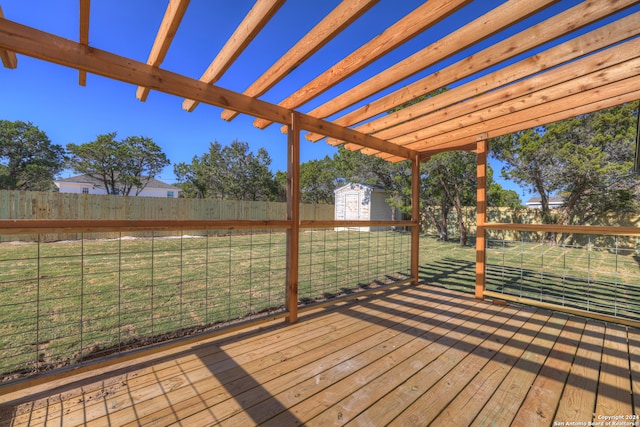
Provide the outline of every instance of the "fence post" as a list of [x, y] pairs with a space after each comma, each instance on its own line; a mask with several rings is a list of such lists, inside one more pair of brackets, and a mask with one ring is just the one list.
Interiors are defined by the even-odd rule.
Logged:
[[486, 221], [486, 176], [487, 154], [487, 140], [478, 141], [477, 148], [477, 203], [476, 226], [476, 276], [475, 297], [478, 299], [484, 299], [484, 293], [486, 285], [486, 231], [485, 227]]
[[287, 319], [289, 323], [295, 323], [297, 319], [298, 292], [299, 246], [300, 205], [299, 201], [300, 189], [300, 132], [297, 112], [292, 113], [291, 123], [288, 127], [288, 165], [287, 188], [287, 219], [290, 223], [290, 227], [287, 232], [286, 269], [287, 274], [286, 281], [287, 285], [286, 298], [286, 303], [288, 314]]

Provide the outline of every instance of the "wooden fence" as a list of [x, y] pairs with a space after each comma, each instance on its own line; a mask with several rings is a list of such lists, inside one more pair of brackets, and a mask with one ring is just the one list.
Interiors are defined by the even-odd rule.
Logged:
[[[63, 219], [106, 220], [152, 219], [165, 220], [170, 219], [193, 220], [281, 220], [286, 219], [286, 203], [278, 202], [241, 201], [203, 199], [182, 199], [138, 197], [41, 192], [0, 190], [0, 219]], [[301, 218], [305, 220], [334, 220], [334, 205], [323, 205], [301, 204]], [[0, 236], [0, 241], [34, 241], [38, 236]], [[44, 241], [76, 239], [77, 235], [48, 235], [39, 237]], [[101, 237], [118, 237], [104, 235]]]

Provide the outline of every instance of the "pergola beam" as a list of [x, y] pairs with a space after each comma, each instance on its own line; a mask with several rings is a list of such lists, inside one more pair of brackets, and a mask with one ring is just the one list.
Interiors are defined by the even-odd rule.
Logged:
[[[371, 134], [398, 125], [390, 134], [396, 136], [402, 134], [399, 128], [409, 129], [404, 133], [418, 130], [407, 125], [409, 121], [437, 111], [446, 112], [450, 119], [450, 112], [459, 105], [464, 105], [468, 108], [457, 116], [470, 113], [476, 104], [471, 102], [460, 103], [517, 81], [551, 69], [562, 64], [567, 64], [562, 67], [565, 74], [572, 73], [576, 77], [588, 70], [602, 69], [625, 59], [636, 57], [640, 49], [640, 40], [635, 40], [610, 48], [602, 52], [592, 53], [640, 34], [640, 11], [613, 23], [571, 40], [472, 81], [388, 115], [354, 128], [360, 132]], [[556, 69], [543, 74], [544, 78], [534, 78], [511, 85], [511, 99], [524, 93], [553, 85], [552, 80], [558, 81]], [[449, 75], [446, 69], [433, 77]], [[429, 122], [435, 124], [434, 117], [430, 116]], [[535, 79], [537, 83], [531, 84], [526, 83]], [[522, 88], [516, 93], [516, 84]], [[500, 99], [501, 103], [509, 99]], [[378, 137], [385, 137], [383, 133]]]
[[[480, 135], [488, 139], [497, 137], [589, 113], [640, 99], [640, 89], [636, 89], [640, 83], [640, 76], [614, 83], [582, 93], [575, 94], [568, 98], [550, 102], [503, 117], [490, 120], [484, 123], [439, 135], [407, 145], [407, 147], [417, 150], [425, 154], [435, 151], [439, 152], [457, 150], [474, 143], [481, 139]], [[386, 159], [392, 159], [393, 155], [380, 153], [379, 157]]]
[[[467, 57], [437, 72], [421, 79], [334, 120], [338, 125], [349, 126], [359, 123], [433, 91], [465, 78], [571, 32], [637, 3], [637, 0], [626, 0], [612, 4], [595, 1], [587, 1], [514, 35], [483, 50]], [[638, 34], [639, 23], [640, 19], [637, 13], [627, 18], [620, 19], [616, 24], [612, 24], [548, 50], [554, 55], [560, 56], [560, 58], [551, 57], [544, 60], [532, 57], [533, 64], [523, 62], [523, 66], [520, 71], [509, 66], [509, 73], [517, 71], [511, 81], [542, 71], [560, 63], [565, 55], [567, 61], [575, 58], [582, 54], [589, 53]], [[325, 136], [316, 134], [307, 134], [306, 139], [316, 142]], [[489, 88], [478, 87], [470, 96], [476, 96]], [[375, 131], [370, 124], [363, 132], [368, 133]], [[310, 115], [320, 117], [317, 110], [311, 110]], [[503, 75], [509, 76], [505, 66]], [[509, 84], [508, 80], [499, 84]]]
[[[517, 88], [509, 86], [474, 99], [470, 107], [460, 104], [461, 109], [471, 108], [470, 112], [465, 110], [463, 115], [458, 111], [455, 115], [450, 111], [435, 114], [442, 119], [448, 119], [434, 125], [429, 115], [415, 121], [422, 122], [421, 130], [388, 139], [393, 143], [423, 151], [428, 144], [446, 143], [488, 131], [495, 127], [502, 127], [501, 120], [511, 120], [515, 117], [522, 117], [526, 122], [537, 115], [546, 115], [550, 111], [565, 111], [601, 98], [605, 92], [608, 97], [632, 91], [636, 87], [626, 82], [635, 80], [640, 72], [640, 56], [601, 70], [597, 70], [577, 78], [571, 78], [572, 74], [564, 74], [562, 67], [548, 73], [558, 73], [569, 81], [530, 93], [526, 93], [514, 98], [510, 98], [512, 92], [518, 93]], [[521, 84], [527, 87], [536, 87], [536, 83], [543, 84], [542, 80], [553, 82], [553, 79], [541, 75]], [[365, 154], [378, 154], [374, 151], [369, 150]], [[486, 99], [488, 106], [482, 103]], [[639, 51], [633, 51], [634, 56]], [[393, 131], [397, 128], [392, 128], [388, 131]], [[640, 43], [637, 39], [633, 43]], [[542, 82], [535, 82], [541, 78]], [[573, 67], [573, 63], [567, 66]]]
[[[158, 68], [164, 60], [188, 6], [190, 0], [170, 0], [166, 10], [158, 32], [155, 39], [148, 59], [147, 64]], [[146, 87], [141, 86], [137, 88], [136, 95], [137, 99], [143, 102], [147, 99], [150, 89]]]
[[[0, 18], [0, 49], [9, 50], [39, 59], [140, 86], [148, 87], [154, 90], [224, 108], [232, 108], [242, 113], [285, 124], [290, 124], [292, 111], [248, 96], [215, 86], [104, 51], [94, 48], [88, 48], [76, 42], [4, 19]], [[411, 158], [415, 155], [414, 151], [388, 142], [323, 120], [300, 114], [301, 128], [309, 131], [322, 132], [350, 142], [406, 158]]]
[[[546, 102], [580, 90], [586, 90], [598, 85], [606, 84], [632, 76], [640, 70], [640, 39], [634, 39], [626, 43], [569, 63], [544, 73], [469, 100], [398, 125], [376, 133], [376, 136], [384, 139], [398, 141], [402, 144], [410, 138], [423, 139], [417, 136], [424, 127], [427, 132], [440, 132], [440, 125], [455, 126], [454, 120], [464, 125], [477, 119], [478, 112], [482, 112], [483, 121], [490, 118], [507, 108], [514, 112], [519, 104], [523, 105], [533, 102]], [[364, 131], [360, 127], [355, 130]]]
[[[13, 69], [17, 68], [17, 57], [15, 52], [0, 47], [0, 58], [5, 68]], [[0, 5], [0, 19], [4, 19], [4, 14]]]
[[[90, 0], [80, 0], [80, 15], [79, 36], [79, 40], [82, 45], [87, 46], [89, 45], [89, 34], [90, 12]], [[79, 86], [86, 86], [86, 72], [81, 70], [79, 72]]]
[[[472, 1], [470, 0], [432, 0], [420, 6], [370, 41], [353, 52], [285, 99], [278, 105], [288, 108], [297, 108], [340, 82], [391, 51], [434, 24], [445, 18]], [[262, 130], [272, 122], [265, 120], [255, 120], [254, 125]]]
[[[258, 0], [211, 63], [199, 80], [209, 84], [213, 84], [219, 80], [226, 71], [246, 48], [284, 3], [285, 0]], [[190, 99], [185, 99], [182, 106], [184, 110], [191, 112], [197, 107], [199, 101]]]
[[533, 2], [526, 0], [512, 0], [493, 9], [454, 32], [441, 38], [432, 44], [336, 97], [309, 112], [314, 117], [324, 118], [343, 110], [407, 78], [480, 42], [485, 39], [557, 2], [559, 0], [540, 0]]
[[[341, 32], [380, 0], [354, 0], [352, 1], [343, 1], [334, 9], [311, 30], [307, 33], [284, 55], [243, 92], [246, 95], [253, 97], [261, 96], [307, 59]], [[221, 114], [221, 118], [228, 121], [232, 120], [239, 114], [232, 110], [224, 110]]]

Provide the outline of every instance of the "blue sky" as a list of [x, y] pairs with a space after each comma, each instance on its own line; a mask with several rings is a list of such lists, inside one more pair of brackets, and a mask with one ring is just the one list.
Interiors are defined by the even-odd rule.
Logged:
[[[152, 91], [144, 104], [135, 98], [135, 86], [88, 74], [86, 87], [78, 86], [78, 71], [19, 55], [17, 70], [0, 68], [0, 119], [30, 121], [46, 132], [53, 143], [62, 145], [92, 141], [100, 134], [117, 131], [119, 137], [138, 135], [150, 137], [163, 149], [172, 163], [187, 162], [206, 151], [211, 140], [226, 144], [236, 139], [248, 142], [253, 151], [265, 146], [273, 160], [273, 171], [286, 169], [286, 138], [275, 124], [262, 131], [253, 127], [253, 118], [241, 115], [229, 123], [220, 119], [221, 109], [201, 104], [192, 114], [181, 110], [182, 99]], [[192, 0], [183, 22], [161, 68], [198, 79], [254, 2], [245, 0]], [[166, 0], [92, 0], [91, 5], [90, 46], [145, 62], [167, 5]], [[339, 0], [289, 0], [219, 82], [220, 86], [241, 92], [316, 23], [315, 19], [327, 13], [338, 4]], [[264, 100], [277, 103], [290, 93], [289, 87], [299, 88], [423, 2], [414, 0], [381, 0], [352, 27], [331, 42], [264, 96]], [[78, 40], [78, 0], [0, 0], [6, 18], [73, 40]], [[311, 110], [344, 89], [373, 75], [396, 61], [412, 54], [435, 40], [446, 30], [465, 24], [456, 20], [446, 20], [396, 50], [301, 108], [303, 112]], [[323, 142], [312, 144], [305, 141], [302, 146], [302, 161], [332, 155], [336, 150]], [[480, 15], [502, 0], [478, 0], [465, 10], [469, 19]], [[548, 12], [525, 21], [518, 28], [525, 28], [551, 12], [564, 9], [578, 1], [562, 0]], [[459, 59], [465, 52], [437, 65], [392, 88], [387, 93]], [[173, 165], [161, 173], [160, 179], [173, 183]], [[517, 190], [523, 200], [528, 198], [516, 185], [501, 181], [505, 187]], [[499, 165], [494, 163], [495, 177], [499, 179]], [[474, 49], [482, 48], [494, 39], [488, 39]]]

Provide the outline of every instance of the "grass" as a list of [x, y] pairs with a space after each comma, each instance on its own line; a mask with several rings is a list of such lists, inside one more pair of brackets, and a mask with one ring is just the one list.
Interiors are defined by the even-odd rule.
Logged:
[[[253, 233], [231, 233], [175, 238], [130, 238], [41, 243], [0, 243], [0, 373], [5, 379], [77, 362], [143, 344], [190, 333], [230, 322], [284, 311], [285, 302], [286, 264], [286, 233], [257, 231]], [[488, 251], [487, 288], [495, 291], [639, 319], [640, 301], [639, 262], [634, 250], [587, 247], [563, 247], [547, 245], [491, 242]], [[323, 230], [300, 233], [299, 302], [308, 303], [409, 277], [410, 236], [401, 232], [367, 232]], [[427, 283], [467, 292], [474, 292], [476, 248], [423, 236], [421, 240], [421, 279]]]
[[[180, 238], [129, 238], [39, 243], [6, 243], [0, 245], [0, 374], [26, 373], [44, 370], [96, 357], [133, 346], [191, 333], [221, 324], [284, 311], [286, 276], [286, 233], [259, 231], [251, 233], [232, 233], [204, 235], [185, 235]], [[384, 232], [380, 233], [338, 232], [329, 230], [300, 233], [299, 301], [306, 303], [328, 298], [369, 286], [373, 283], [403, 278], [408, 274], [409, 237], [406, 233]]]

